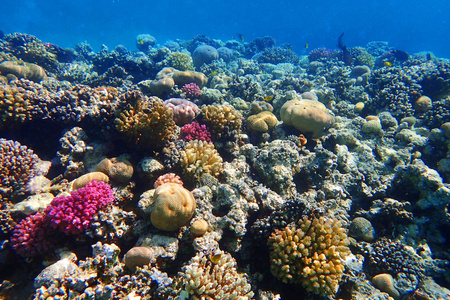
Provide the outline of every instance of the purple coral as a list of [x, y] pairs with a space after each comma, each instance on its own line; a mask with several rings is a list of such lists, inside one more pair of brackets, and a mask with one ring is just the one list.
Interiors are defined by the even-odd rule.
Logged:
[[309, 61], [316, 61], [322, 58], [324, 58], [328, 59], [338, 52], [337, 50], [333, 50], [325, 48], [316, 48], [311, 51], [308, 56]]
[[183, 125], [192, 122], [193, 120], [200, 111], [197, 105], [193, 103], [188, 100], [179, 98], [171, 98], [164, 101], [164, 104], [171, 108], [173, 111], [173, 119], [177, 125]]
[[191, 98], [198, 98], [201, 94], [201, 90], [199, 86], [195, 83], [190, 83], [183, 85], [184, 86], [180, 89], [186, 94], [186, 97]]
[[82, 232], [88, 227], [96, 212], [101, 208], [112, 202], [114, 199], [114, 193], [109, 185], [101, 181], [93, 180], [84, 187], [71, 192], [70, 196], [62, 196], [54, 198], [50, 205], [45, 209], [45, 217], [50, 219], [51, 226], [67, 235], [74, 234], [78, 234]]
[[208, 142], [211, 142], [211, 135], [206, 125], [200, 125], [200, 124], [196, 122], [192, 122], [191, 124], [187, 124], [180, 128], [180, 138], [185, 141], [200, 140]]
[[51, 249], [53, 245], [52, 238], [54, 235], [51, 233], [52, 229], [49, 225], [49, 220], [40, 213], [35, 214], [27, 217], [17, 224], [12, 232], [10, 240], [11, 246], [18, 254], [24, 257], [30, 257], [35, 256]]

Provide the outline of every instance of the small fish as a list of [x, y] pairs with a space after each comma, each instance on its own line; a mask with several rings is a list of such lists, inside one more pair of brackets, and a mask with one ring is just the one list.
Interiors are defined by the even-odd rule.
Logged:
[[223, 254], [223, 252], [221, 251], [217, 251], [212, 254], [211, 253], [210, 260], [211, 262], [215, 264], [219, 262]]
[[305, 49], [308, 49], [309, 47], [309, 43], [307, 41], [305, 44]]
[[238, 36], [238, 37], [242, 44], [243, 42], [244, 44], [244, 35], [240, 33], [236, 35]]
[[144, 41], [141, 39], [139, 39], [138, 42], [141, 46], [142, 45], [144, 44]]
[[273, 95], [267, 96], [262, 99], [266, 102], [271, 102], [269, 101], [273, 100], [274, 96]]
[[389, 67], [393, 66], [392, 65], [392, 63], [388, 61], [385, 61], [384, 64], [384, 66]]
[[218, 74], [218, 71], [216, 70], [212, 72], [211, 72], [210, 76], [214, 76]]

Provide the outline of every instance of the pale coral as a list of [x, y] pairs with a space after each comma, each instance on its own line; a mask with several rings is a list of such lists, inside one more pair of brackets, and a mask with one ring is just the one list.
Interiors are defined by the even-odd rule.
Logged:
[[254, 131], [261, 132], [267, 132], [274, 128], [276, 125], [278, 121], [276, 117], [272, 112], [268, 111], [263, 111], [255, 115], [249, 116], [247, 119], [247, 128]]
[[318, 138], [323, 135], [325, 129], [332, 126], [335, 122], [334, 117], [321, 102], [312, 100], [289, 100], [281, 108], [280, 112], [281, 118], [286, 125], [292, 126], [303, 133], [312, 133], [313, 138]]
[[184, 170], [188, 174], [193, 175], [198, 178], [203, 174], [206, 173], [216, 177], [221, 173], [223, 169], [222, 164], [222, 158], [214, 147], [214, 144], [199, 140], [194, 140], [187, 143], [185, 147], [185, 150], [181, 152], [181, 164]]

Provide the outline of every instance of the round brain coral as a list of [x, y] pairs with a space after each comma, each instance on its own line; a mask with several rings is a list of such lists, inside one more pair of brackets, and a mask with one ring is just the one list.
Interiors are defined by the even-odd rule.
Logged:
[[50, 219], [51, 226], [68, 235], [81, 233], [87, 228], [98, 210], [110, 203], [114, 200], [114, 193], [109, 185], [101, 181], [94, 180], [87, 183], [85, 187], [71, 192], [70, 196], [61, 196], [54, 198], [48, 207], [44, 211], [45, 216]]
[[274, 128], [276, 125], [278, 121], [276, 117], [272, 112], [268, 111], [264, 111], [255, 115], [249, 116], [247, 119], [247, 128], [254, 131], [261, 132], [267, 132]]
[[276, 230], [270, 237], [268, 241], [270, 249], [271, 265], [271, 273], [284, 282], [289, 283], [301, 283], [309, 291], [322, 296], [333, 296], [337, 291], [344, 269], [343, 259], [350, 253], [346, 231], [341, 225], [340, 221], [333, 219], [327, 219], [322, 217], [311, 220], [307, 218], [302, 219], [297, 226], [287, 227], [281, 230]]
[[167, 231], [174, 231], [187, 224], [192, 217], [195, 211], [196, 205], [195, 199], [191, 192], [186, 189], [181, 185], [176, 183], [165, 183], [156, 188], [153, 196], [154, 202], [151, 213], [151, 222], [156, 228]]
[[289, 100], [281, 108], [280, 112], [281, 118], [286, 125], [290, 125], [297, 129], [303, 133], [312, 133], [313, 138], [319, 138], [325, 129], [332, 126], [335, 122], [334, 117], [321, 102], [313, 100]]

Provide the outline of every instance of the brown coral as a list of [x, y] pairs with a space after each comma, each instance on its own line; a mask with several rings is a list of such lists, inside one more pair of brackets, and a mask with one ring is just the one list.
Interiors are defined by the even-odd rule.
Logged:
[[181, 164], [183, 168], [186, 173], [193, 176], [198, 179], [203, 174], [209, 174], [215, 177], [219, 176], [223, 170], [222, 165], [222, 158], [214, 147], [214, 144], [199, 140], [194, 140], [187, 143], [185, 147], [184, 151], [181, 151]]
[[123, 157], [115, 157], [110, 159], [106, 158], [101, 161], [96, 167], [96, 171], [102, 172], [109, 176], [111, 180], [120, 183], [128, 183], [131, 179], [133, 175], [134, 169], [129, 161]]
[[180, 185], [175, 183], [166, 183], [156, 188], [153, 197], [154, 202], [151, 214], [151, 221], [154, 226], [159, 229], [169, 231], [174, 231], [187, 224], [195, 212], [196, 204], [194, 197], [191, 192]]
[[123, 139], [132, 145], [136, 145], [140, 148], [144, 150], [159, 148], [163, 146], [165, 142], [169, 141], [173, 135], [176, 127], [173, 117], [173, 111], [164, 104], [162, 100], [156, 97], [152, 97], [148, 98], [138, 91], [131, 91], [122, 96], [125, 103], [128, 103], [124, 109], [117, 113], [117, 117], [115, 120], [116, 127]]
[[222, 105], [210, 105], [202, 107], [202, 114], [205, 121], [211, 130], [211, 133], [218, 138], [225, 137], [231, 137], [235, 136], [240, 133], [242, 122], [242, 116], [233, 106], [226, 104]]
[[295, 283], [301, 283], [309, 291], [324, 296], [333, 296], [337, 291], [344, 269], [343, 258], [351, 252], [347, 246], [349, 244], [345, 230], [341, 225], [340, 221], [333, 219], [327, 219], [321, 217], [311, 220], [305, 218], [298, 222], [298, 226], [287, 227], [282, 230], [277, 230], [270, 236], [269, 241], [271, 261], [271, 272], [278, 278], [284, 282]]
[[18, 78], [23, 78], [38, 82], [42, 80], [47, 76], [45, 70], [41, 67], [35, 64], [25, 62], [21, 61], [5, 61], [0, 64], [0, 73], [5, 74], [10, 74], [14, 75]]

